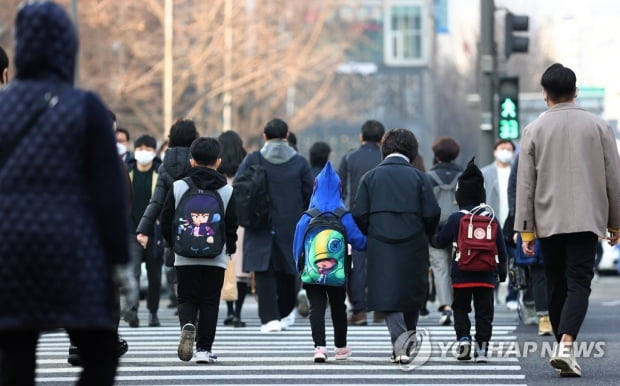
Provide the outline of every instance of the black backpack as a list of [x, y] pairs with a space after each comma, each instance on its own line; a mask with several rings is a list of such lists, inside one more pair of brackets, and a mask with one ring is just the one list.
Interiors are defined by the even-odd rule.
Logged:
[[303, 212], [312, 217], [304, 233], [302, 254], [298, 261], [298, 270], [301, 274], [301, 283], [336, 286], [344, 286], [349, 273], [351, 264], [346, 237], [346, 230], [342, 222], [342, 217], [348, 212], [343, 208], [338, 208], [333, 211], [320, 212], [316, 207]]
[[[190, 258], [213, 258], [219, 256], [225, 247], [225, 228], [224, 224], [225, 212], [225, 205], [219, 191], [201, 189], [192, 182], [191, 178], [187, 177], [174, 183], [173, 187], [175, 195], [175, 213], [173, 222], [174, 242], [173, 250], [178, 255]], [[184, 189], [180, 184], [187, 184], [188, 188], [178, 197], [180, 189]]]
[[267, 174], [261, 163], [262, 156], [256, 151], [249, 155], [257, 161], [248, 166], [244, 171], [236, 176], [233, 185], [234, 192], [233, 197], [235, 201], [235, 209], [237, 216], [238, 224], [246, 228], [257, 230], [266, 229], [271, 226], [270, 203], [268, 188]]

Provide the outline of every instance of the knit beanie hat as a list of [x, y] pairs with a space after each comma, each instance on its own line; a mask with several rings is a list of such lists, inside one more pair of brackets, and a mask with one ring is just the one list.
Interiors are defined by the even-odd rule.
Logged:
[[474, 156], [468, 163], [465, 169], [459, 178], [456, 186], [455, 195], [456, 201], [460, 208], [467, 206], [476, 206], [486, 201], [486, 193], [484, 183], [484, 176], [474, 162], [475, 158]]

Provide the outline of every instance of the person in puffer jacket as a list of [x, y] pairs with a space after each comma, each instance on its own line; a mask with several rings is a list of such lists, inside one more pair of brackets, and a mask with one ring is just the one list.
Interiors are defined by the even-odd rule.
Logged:
[[0, 211], [4, 220], [0, 223], [0, 385], [19, 385], [34, 384], [37, 341], [42, 331], [65, 329], [78, 348], [84, 366], [78, 384], [99, 385], [114, 385], [118, 358], [117, 313], [114, 303], [118, 301], [117, 286], [127, 291], [131, 284], [135, 296], [135, 283], [127, 266], [129, 261], [125, 172], [119, 163], [109, 111], [97, 95], [72, 87], [79, 41], [71, 20], [63, 8], [53, 2], [26, 2], [17, 12], [15, 34], [15, 57], [16, 79], [0, 90], [0, 142], [3, 146], [0, 159]]

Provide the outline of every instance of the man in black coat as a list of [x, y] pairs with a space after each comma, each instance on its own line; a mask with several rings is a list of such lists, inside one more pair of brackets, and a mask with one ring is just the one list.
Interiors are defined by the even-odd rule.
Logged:
[[[245, 228], [243, 251], [243, 272], [255, 272], [256, 284], [259, 299], [258, 310], [262, 325], [261, 332], [276, 332], [288, 327], [287, 323], [281, 322], [295, 307], [297, 291], [297, 271], [292, 254], [293, 237], [296, 225], [303, 212], [308, 206], [313, 187], [313, 181], [308, 162], [295, 151], [287, 142], [288, 126], [282, 119], [273, 119], [264, 127], [264, 138], [266, 142], [259, 152], [260, 162], [267, 173], [268, 189], [271, 202], [271, 214], [272, 224], [267, 228], [258, 230]], [[250, 165], [258, 161], [256, 155], [252, 153], [247, 156], [239, 167], [237, 175], [241, 175]]]
[[[351, 208], [358, 189], [359, 181], [364, 174], [378, 165], [382, 159], [380, 144], [386, 128], [377, 120], [369, 120], [362, 124], [360, 138], [362, 144], [358, 149], [348, 152], [341, 160], [338, 172], [342, 182], [343, 199], [347, 207]], [[353, 250], [352, 255], [353, 267], [348, 282], [347, 294], [352, 307], [352, 315], [349, 319], [349, 325], [367, 325], [366, 304], [366, 252]], [[381, 317], [375, 313], [375, 322], [379, 322]]]

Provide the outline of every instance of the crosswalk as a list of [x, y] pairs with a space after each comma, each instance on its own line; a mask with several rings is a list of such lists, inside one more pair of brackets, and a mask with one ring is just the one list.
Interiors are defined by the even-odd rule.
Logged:
[[[389, 360], [391, 348], [388, 332], [384, 324], [349, 327], [348, 342], [354, 354], [346, 361], [335, 361], [331, 351], [327, 364], [313, 364], [313, 347], [308, 319], [298, 317], [295, 325], [288, 330], [278, 333], [260, 333], [255, 303], [251, 300], [244, 309], [245, 328], [226, 327], [219, 323], [213, 350], [218, 356], [218, 362], [206, 365], [180, 361], [176, 352], [179, 336], [178, 320], [170, 309], [160, 310], [161, 327], [155, 328], [148, 327], [130, 328], [121, 322], [120, 335], [129, 343], [129, 352], [121, 358], [116, 380], [118, 385], [209, 385], [218, 384], [235, 385], [266, 384], [325, 385], [350, 385], [421, 384], [446, 385], [525, 385], [525, 375], [516, 357], [490, 353], [489, 363], [459, 362], [454, 358], [454, 329], [450, 326], [438, 326], [435, 319], [420, 320], [419, 327], [428, 337], [417, 354], [428, 361], [418, 367], [393, 364]], [[48, 333], [39, 341], [36, 384], [49, 385], [68, 385], [76, 382], [80, 369], [67, 364], [68, 336], [64, 333]], [[497, 311], [492, 340], [501, 345], [509, 345], [515, 341], [516, 320], [514, 315]], [[330, 322], [328, 318], [327, 333], [328, 347], [334, 343]], [[140, 314], [142, 322], [147, 320], [146, 314]], [[220, 316], [225, 316], [225, 308], [221, 307]]]

